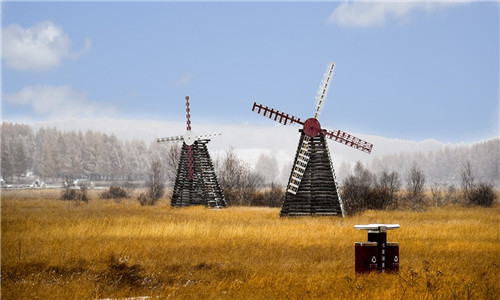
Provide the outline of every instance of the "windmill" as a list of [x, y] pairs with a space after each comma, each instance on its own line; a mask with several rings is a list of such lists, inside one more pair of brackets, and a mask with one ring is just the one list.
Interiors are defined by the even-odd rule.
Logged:
[[371, 152], [373, 145], [349, 134], [340, 130], [328, 130], [322, 128], [318, 119], [330, 85], [330, 81], [334, 71], [335, 63], [329, 61], [316, 96], [317, 103], [315, 116], [304, 121], [299, 118], [254, 102], [252, 110], [260, 114], [284, 125], [295, 124], [303, 125], [303, 129], [299, 129], [300, 137], [294, 163], [287, 187], [281, 211], [280, 216], [323, 215], [344, 215], [344, 207], [340, 196], [333, 166], [325, 137], [367, 153]]
[[206, 145], [209, 141], [208, 137], [221, 135], [221, 133], [202, 135], [195, 135], [191, 129], [189, 96], [186, 96], [186, 107], [187, 129], [184, 135], [157, 139], [158, 143], [176, 142], [183, 141], [171, 203], [171, 206], [179, 206], [202, 205], [212, 208], [222, 208], [226, 206], [226, 202], [222, 191], [218, 182], [212, 162]]

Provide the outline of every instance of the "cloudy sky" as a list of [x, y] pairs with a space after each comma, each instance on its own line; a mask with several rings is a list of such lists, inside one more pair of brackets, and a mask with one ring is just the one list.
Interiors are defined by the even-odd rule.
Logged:
[[332, 83], [320, 120], [324, 128], [343, 130], [360, 136], [417, 142], [435, 140], [441, 143], [470, 143], [499, 136], [499, 4], [495, 2], [356, 2], [187, 2], [130, 2], [2, 2], [2, 119], [8, 121], [89, 128], [147, 139], [182, 134], [185, 117], [185, 95], [191, 96], [191, 113], [193, 130], [203, 133], [212, 130], [231, 132], [222, 136], [221, 148], [233, 145], [249, 148], [291, 136], [292, 141], [279, 142], [275, 150], [285, 145], [294, 151], [298, 141], [297, 128], [282, 127], [250, 110], [255, 101], [304, 119], [314, 116], [315, 94], [328, 61], [336, 62]]

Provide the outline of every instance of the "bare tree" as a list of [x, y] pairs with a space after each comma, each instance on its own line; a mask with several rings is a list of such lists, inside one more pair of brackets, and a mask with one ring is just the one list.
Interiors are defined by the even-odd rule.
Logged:
[[413, 211], [423, 205], [425, 197], [424, 192], [425, 176], [415, 162], [408, 172], [407, 177], [407, 198], [411, 204]]
[[443, 199], [443, 191], [441, 185], [437, 183], [433, 183], [430, 187], [431, 192], [432, 196], [432, 202], [433, 202], [435, 207], [437, 207], [442, 206], [444, 202]]
[[13, 157], [9, 144], [7, 143], [2, 134], [1, 155], [1, 165], [0, 169], [2, 177], [7, 181], [9, 177], [12, 180], [14, 173], [15, 173]]
[[166, 178], [170, 181], [174, 181], [176, 177], [177, 168], [179, 163], [181, 150], [179, 145], [177, 144], [170, 144], [166, 152], [165, 163], [166, 169], [165, 174], [166, 172]]
[[346, 214], [351, 215], [361, 212], [369, 208], [372, 204], [370, 203], [371, 193], [376, 177], [367, 169], [363, 167], [362, 163], [358, 161], [355, 166], [354, 171], [354, 175], [348, 175], [343, 184], [342, 191], [342, 197]]
[[236, 155], [232, 148], [227, 150], [224, 157], [223, 157], [222, 161], [217, 163], [219, 166], [218, 170], [219, 172], [218, 177], [220, 184], [223, 189], [233, 189], [241, 185], [243, 175], [241, 171], [242, 167], [239, 159]]
[[24, 145], [23, 141], [20, 139], [16, 139], [13, 146], [12, 147], [14, 150], [14, 166], [15, 174], [17, 177], [19, 182], [20, 177], [26, 173], [28, 169], [28, 160], [26, 151]]
[[453, 185], [450, 185], [446, 187], [446, 189], [444, 197], [444, 204], [448, 203], [452, 203], [455, 204], [460, 202], [461, 201], [458, 189]]
[[479, 205], [485, 207], [491, 207], [495, 201], [497, 197], [492, 185], [484, 183], [475, 184], [474, 182], [475, 178], [473, 174], [471, 165], [469, 161], [466, 161], [463, 165], [461, 176], [462, 180], [462, 193], [466, 203], [474, 205]]
[[146, 185], [148, 189], [147, 194], [143, 193], [139, 195], [139, 202], [143, 205], [155, 205], [160, 198], [164, 195], [165, 189], [165, 174], [162, 165], [161, 161], [158, 159], [154, 159], [151, 163], [150, 167], [147, 173]]
[[255, 194], [256, 188], [263, 184], [263, 178], [260, 174], [251, 171], [249, 167], [245, 163], [240, 160], [232, 149], [229, 148], [221, 162], [217, 162], [218, 179], [228, 204], [233, 205], [250, 205], [252, 202], [252, 198]]
[[56, 139], [57, 137], [55, 133], [47, 138], [42, 146], [41, 151], [42, 155], [41, 156], [41, 160], [39, 163], [38, 170], [41, 176], [47, 181], [48, 178], [55, 178], [58, 174], [59, 169], [60, 165], [58, 149], [59, 144], [58, 144]]
[[397, 198], [397, 194], [401, 186], [401, 183], [399, 178], [399, 174], [396, 172], [392, 172], [390, 173], [385, 169], [380, 176], [378, 183], [378, 188], [382, 191], [383, 199], [382, 208], [386, 208], [392, 206], [396, 209], [398, 207]]
[[266, 184], [270, 184], [275, 182], [279, 172], [278, 163], [274, 155], [270, 156], [269, 156], [263, 153], [262, 152], [259, 156], [258, 160], [255, 167], [256, 171], [263, 177]]
[[475, 179], [473, 174], [471, 165], [469, 161], [467, 161], [463, 164], [462, 169], [461, 175], [462, 183], [462, 190], [463, 196], [466, 202], [470, 202], [472, 193], [473, 193], [475, 185], [474, 183], [474, 179]]

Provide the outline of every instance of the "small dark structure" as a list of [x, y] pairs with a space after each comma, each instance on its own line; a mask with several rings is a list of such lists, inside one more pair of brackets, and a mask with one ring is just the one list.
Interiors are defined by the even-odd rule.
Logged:
[[400, 259], [399, 252], [399, 243], [391, 242], [387, 242], [387, 230], [397, 229], [401, 228], [399, 224], [370, 224], [366, 225], [355, 225], [354, 228], [368, 231], [368, 242], [355, 242], [355, 273], [368, 273], [374, 271], [383, 272], [399, 272], [399, 263]]
[[297, 123], [304, 126], [300, 131], [300, 138], [285, 197], [282, 206], [280, 216], [323, 215], [339, 215], [344, 216], [344, 210], [326, 140], [328, 138], [367, 153], [371, 152], [373, 145], [340, 130], [327, 130], [322, 128], [318, 118], [329, 87], [331, 78], [333, 74], [335, 63], [329, 62], [316, 96], [317, 104], [315, 116], [304, 121], [296, 117], [254, 102], [252, 110], [284, 125]]
[[204, 205], [213, 208], [221, 208], [226, 206], [226, 202], [222, 191], [219, 185], [209, 153], [206, 145], [210, 140], [206, 139], [196, 141], [192, 146], [192, 175], [190, 175], [188, 146], [184, 143], [181, 152], [180, 160], [178, 168], [171, 203], [172, 206]]
[[156, 142], [168, 142], [183, 141], [183, 142], [171, 203], [173, 207], [196, 205], [204, 205], [211, 208], [224, 208], [227, 204], [217, 179], [211, 158], [208, 151], [207, 144], [210, 140], [205, 137], [221, 135], [221, 133], [205, 135], [194, 135], [191, 130], [189, 101], [189, 97], [186, 95], [187, 131], [183, 136], [178, 136], [166, 138], [159, 138]]
[[[304, 171], [299, 187], [296, 193], [286, 192], [280, 215], [285, 216], [316, 215], [343, 215], [343, 210], [336, 180], [328, 148], [323, 133], [309, 139], [309, 144], [308, 148], [309, 156], [307, 167]], [[301, 135], [294, 162], [300, 160], [301, 146], [306, 136], [301, 128], [300, 131]], [[291, 173], [289, 181], [294, 180]]]

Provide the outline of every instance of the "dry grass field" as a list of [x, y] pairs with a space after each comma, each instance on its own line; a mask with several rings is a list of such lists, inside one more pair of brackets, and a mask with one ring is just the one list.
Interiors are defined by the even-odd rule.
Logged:
[[[499, 268], [500, 264], [499, 221], [500, 207], [486, 208], [454, 206], [429, 209], [423, 212], [393, 211], [368, 211], [355, 217], [279, 218], [279, 209], [240, 207], [232, 207], [222, 210], [211, 210], [200, 207], [173, 209], [165, 201], [154, 207], [142, 207], [134, 200], [124, 200], [119, 203], [99, 199], [94, 195], [88, 204], [59, 200], [57, 191], [3, 191], [1, 197], [1, 299], [92, 299], [149, 296], [153, 299], [289, 299], [500, 299]], [[400, 274], [375, 274], [356, 276], [354, 272], [354, 241], [366, 241], [366, 232], [353, 229], [354, 224], [400, 223], [401, 229], [388, 232], [388, 241], [400, 242]]]

